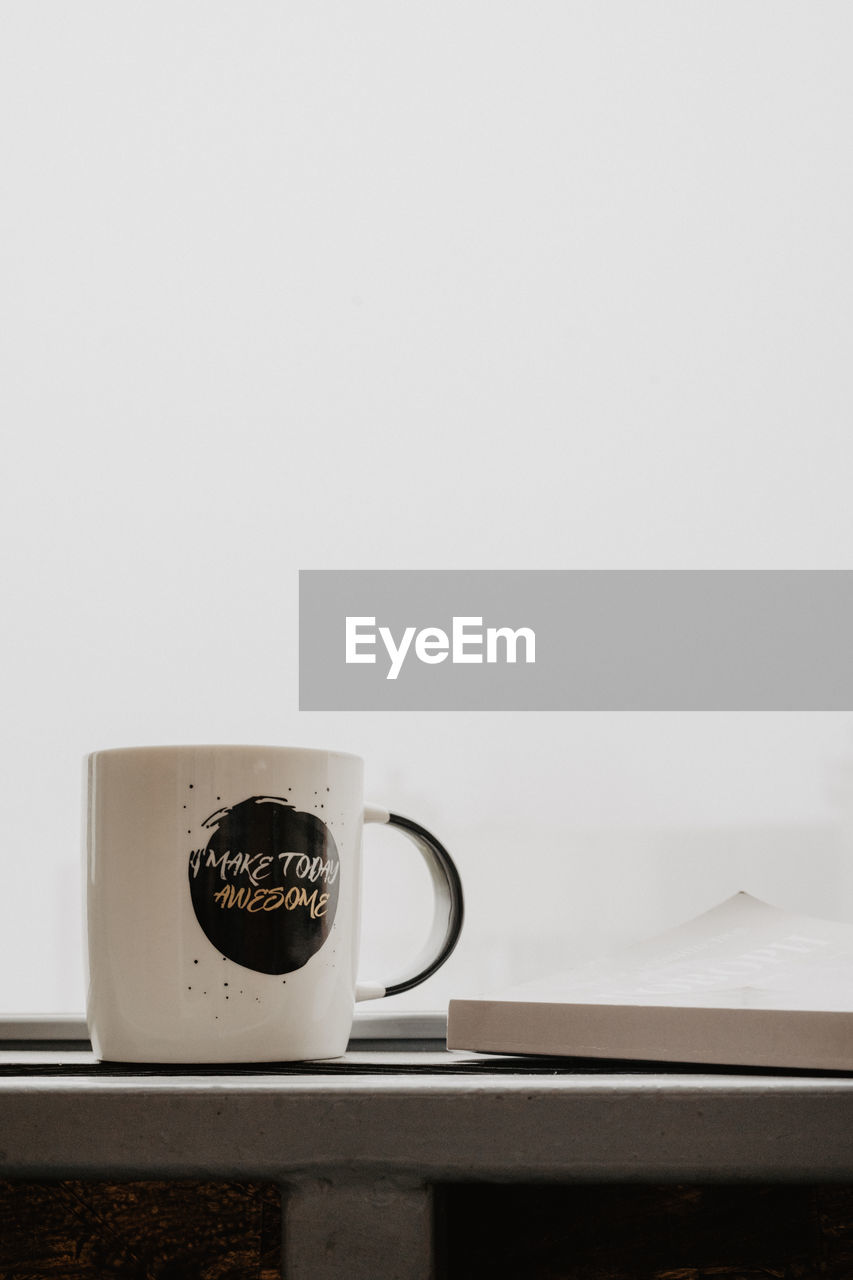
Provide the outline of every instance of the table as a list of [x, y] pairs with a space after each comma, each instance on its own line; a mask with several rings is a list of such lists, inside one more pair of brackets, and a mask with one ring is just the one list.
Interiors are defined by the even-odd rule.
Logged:
[[853, 1077], [839, 1074], [716, 1070], [447, 1053], [440, 1041], [360, 1042], [343, 1059], [321, 1063], [233, 1067], [141, 1067], [95, 1063], [88, 1044], [76, 1041], [8, 1042], [0, 1051], [0, 1177], [267, 1178], [284, 1187], [283, 1270], [289, 1280], [377, 1280], [426, 1280], [433, 1272], [433, 1188], [447, 1182], [853, 1182]]

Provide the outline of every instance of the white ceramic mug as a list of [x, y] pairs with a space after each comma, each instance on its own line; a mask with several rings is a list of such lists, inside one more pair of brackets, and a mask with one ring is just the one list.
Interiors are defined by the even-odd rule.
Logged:
[[[94, 1053], [102, 1060], [158, 1062], [264, 1062], [334, 1057], [346, 1051], [356, 1001], [398, 993], [424, 981], [446, 960], [458, 939], [464, 913], [459, 875], [445, 848], [422, 826], [363, 802], [363, 762], [351, 754], [300, 748], [236, 746], [164, 746], [100, 750], [87, 757], [85, 836], [87, 876], [88, 1018]], [[405, 976], [386, 984], [356, 982], [360, 924], [362, 823], [391, 823], [411, 838], [429, 865], [435, 890], [435, 921], [426, 947]]]

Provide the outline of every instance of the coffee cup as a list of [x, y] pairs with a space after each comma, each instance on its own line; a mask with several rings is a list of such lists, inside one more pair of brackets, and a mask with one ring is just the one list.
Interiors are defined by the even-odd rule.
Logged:
[[[87, 1014], [94, 1052], [100, 1060], [174, 1063], [295, 1061], [337, 1057], [346, 1051], [356, 1002], [400, 993], [424, 981], [444, 963], [458, 941], [463, 919], [463, 895], [458, 871], [442, 843], [416, 822], [363, 801], [363, 760], [345, 752], [285, 747], [199, 745], [121, 748], [94, 752], [86, 760], [85, 834], [88, 985]], [[407, 836], [428, 864], [434, 891], [434, 922], [425, 948], [404, 973], [390, 982], [362, 982], [356, 977], [360, 934], [362, 832], [364, 823], [385, 823]]]

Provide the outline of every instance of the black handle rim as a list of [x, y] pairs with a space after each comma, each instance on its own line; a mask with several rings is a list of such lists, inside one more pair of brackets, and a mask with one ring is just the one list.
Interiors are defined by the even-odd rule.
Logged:
[[461, 933], [464, 917], [464, 902], [461, 877], [448, 851], [428, 830], [413, 821], [398, 814], [389, 813], [388, 824], [402, 829], [427, 857], [434, 861], [442, 873], [447, 886], [450, 901], [446, 933], [438, 953], [428, 966], [412, 977], [389, 986], [385, 990], [385, 996], [391, 996], [409, 990], [423, 982], [439, 969], [455, 949]]

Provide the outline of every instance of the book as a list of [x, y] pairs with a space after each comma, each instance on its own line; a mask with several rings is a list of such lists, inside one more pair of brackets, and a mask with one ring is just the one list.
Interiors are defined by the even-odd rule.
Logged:
[[533, 1054], [717, 1065], [843, 1070], [853, 1070], [853, 924], [790, 913], [741, 892], [686, 923], [607, 958], [592, 961], [567, 972], [517, 986], [493, 998], [450, 1000], [448, 1017], [447, 1048], [500, 1054]]

